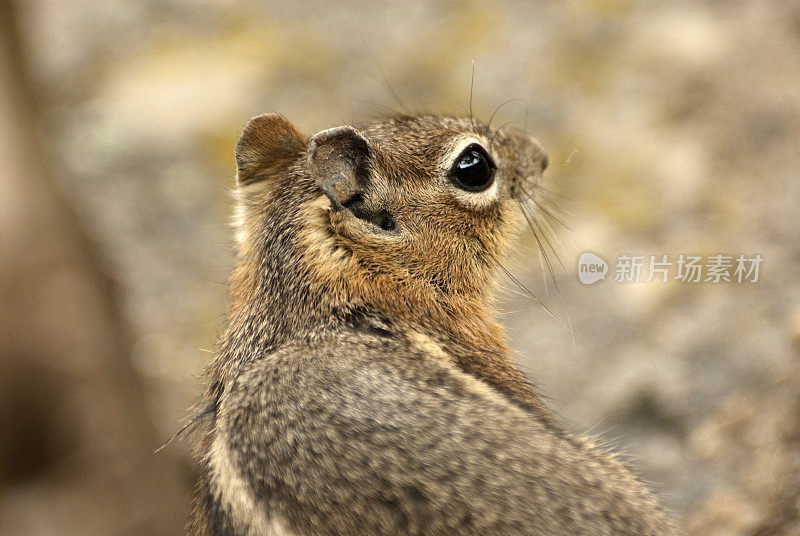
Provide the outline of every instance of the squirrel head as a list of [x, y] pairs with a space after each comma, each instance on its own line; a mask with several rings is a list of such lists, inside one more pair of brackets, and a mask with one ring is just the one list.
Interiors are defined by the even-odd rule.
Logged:
[[239, 218], [240, 257], [256, 254], [269, 255], [258, 243], [288, 224], [293, 229], [283, 246], [300, 251], [294, 261], [305, 265], [303, 272], [323, 277], [345, 296], [357, 299], [361, 290], [352, 288], [352, 282], [384, 292], [395, 292], [398, 288], [432, 294], [440, 300], [452, 296], [482, 300], [492, 285], [495, 268], [523, 221], [519, 203], [534, 194], [549, 160], [539, 142], [516, 130], [493, 130], [477, 121], [429, 116], [397, 117], [358, 128], [344, 126], [325, 130], [308, 139], [281, 115], [269, 114], [251, 119], [236, 145]]

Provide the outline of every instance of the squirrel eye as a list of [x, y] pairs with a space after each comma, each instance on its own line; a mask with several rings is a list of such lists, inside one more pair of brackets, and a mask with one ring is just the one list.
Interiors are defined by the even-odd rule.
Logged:
[[455, 185], [465, 190], [473, 192], [477, 192], [485, 190], [493, 183], [495, 168], [489, 157], [480, 145], [469, 145], [456, 160], [450, 172], [451, 178]]

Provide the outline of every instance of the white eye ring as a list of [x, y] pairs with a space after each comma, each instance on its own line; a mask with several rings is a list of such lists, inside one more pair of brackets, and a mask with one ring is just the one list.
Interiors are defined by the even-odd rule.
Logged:
[[[496, 167], [490, 151], [487, 149], [488, 141], [474, 136], [466, 136], [454, 140], [441, 167], [441, 173], [445, 178], [456, 198], [465, 205], [478, 208], [487, 206], [497, 199], [498, 191], [498, 183], [496, 175]], [[471, 189], [453, 179], [452, 171], [457, 165], [458, 160], [464, 156], [471, 146], [474, 146], [474, 150], [482, 154], [490, 168], [491, 176], [487, 182], [488, 186], [482, 189]]]

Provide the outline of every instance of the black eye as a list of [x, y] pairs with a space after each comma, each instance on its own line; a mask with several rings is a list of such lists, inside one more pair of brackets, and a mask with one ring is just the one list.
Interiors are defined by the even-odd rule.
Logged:
[[451, 179], [457, 186], [465, 190], [473, 192], [477, 192], [485, 190], [493, 183], [495, 168], [489, 157], [483, 148], [477, 145], [471, 145], [464, 150], [456, 160], [450, 172]]

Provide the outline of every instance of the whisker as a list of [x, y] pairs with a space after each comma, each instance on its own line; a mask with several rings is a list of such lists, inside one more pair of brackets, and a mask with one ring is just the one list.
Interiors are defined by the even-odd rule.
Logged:
[[554, 179], [552, 179], [546, 176], [541, 176], [540, 179], [543, 182], [552, 184], [563, 188], [564, 186], [562, 183]]
[[545, 295], [549, 300], [549, 294], [547, 280], [547, 273], [544, 260], [545, 256], [546, 255], [538, 254], [541, 271], [542, 284], [545, 290]]
[[537, 243], [540, 255], [540, 258], [543, 258], [550, 276], [557, 291], [559, 290], [557, 285], [554, 271], [548, 255], [536, 230], [536, 226], [531, 216], [526, 209], [526, 205], [520, 203], [520, 208], [534, 236]]
[[491, 115], [489, 120], [487, 124], [487, 128], [490, 128], [491, 124], [492, 121], [497, 112], [506, 105], [512, 102], [526, 102], [522, 99], [514, 98], [507, 100], [498, 106], [497, 107]]
[[383, 88], [396, 103], [400, 107], [400, 111], [404, 113], [408, 113], [408, 108], [405, 103], [391, 85], [388, 78], [371, 50], [370, 44], [366, 40], [365, 36], [361, 36], [362, 45], [361, 49], [364, 53], [371, 64], [374, 71], [370, 74]]
[[[575, 202], [575, 198], [569, 197], [563, 194], [557, 192], [553, 190], [549, 187], [542, 184], [538, 184], [534, 183], [529, 179], [523, 177], [523, 181], [527, 184], [533, 189], [541, 192], [547, 197], [556, 197], [560, 198], [565, 201]], [[559, 183], [542, 177], [542, 182], [547, 182], [557, 186], [562, 187]]]
[[[518, 201], [526, 202], [536, 194], [537, 190], [541, 190], [541, 188], [536, 186], [531, 182], [526, 179], [523, 179], [524, 186], [520, 183], [519, 189], [523, 192], [524, 197]], [[524, 187], [526, 186], [529, 188]]]
[[470, 91], [469, 102], [470, 122], [474, 124], [473, 107], [473, 95], [475, 72], [475, 62], [473, 58], [471, 61], [472, 65], [471, 78]]
[[210, 404], [203, 408], [191, 418], [175, 433], [152, 453], [156, 454], [168, 446], [173, 441], [177, 438], [183, 438], [184, 435], [191, 432], [195, 425], [214, 410], [213, 406]]
[[[508, 285], [507, 283], [502, 283], [500, 289], [501, 293], [508, 297], [529, 298], [528, 294], [520, 291], [520, 290], [512, 285]], [[497, 314], [503, 314], [502, 312]]]
[[[549, 239], [548, 235], [552, 236], [556, 236], [556, 233], [554, 233], [552, 227], [545, 217], [541, 219], [537, 217], [536, 213], [534, 211], [533, 215], [534, 219], [538, 225], [541, 235], [545, 242], [550, 248], [562, 268], [566, 271], [566, 268], [558, 252]], [[547, 227], [546, 229], [542, 224], [543, 222]]]
[[547, 233], [549, 233], [550, 237], [554, 239], [557, 243], [563, 253], [563, 245], [560, 238], [559, 233], [556, 233], [553, 227], [550, 223], [546, 217], [536, 220], [542, 224], [542, 230]]
[[380, 74], [384, 87], [391, 97], [397, 103], [400, 108], [400, 112], [407, 113], [408, 109], [404, 101], [400, 97], [399, 95], [390, 84], [384, 74], [380, 72]]
[[[549, 291], [546, 276], [547, 272], [544, 261], [545, 256], [540, 251], [539, 256], [538, 254], [541, 270], [542, 284], [545, 290], [545, 296], [549, 301]], [[529, 226], [531, 226], [531, 222], [532, 221], [528, 220], [528, 215], [526, 214], [522, 205], [523, 201], [518, 201], [522, 212], [528, 222]], [[519, 187], [525, 194], [526, 199], [535, 194], [535, 192], [530, 192], [530, 195], [523, 187]], [[536, 232], [531, 228], [533, 232], [534, 236], [538, 243], [538, 238]]]
[[[549, 217], [561, 224], [567, 230], [572, 230], [563, 220], [553, 214], [553, 212], [562, 210], [560, 206], [548, 197], [559, 195], [539, 185], [534, 184], [530, 180], [523, 178], [523, 183], [529, 187], [530, 192], [521, 186], [520, 188], [526, 196], [521, 201], [532, 201], [543, 212]], [[537, 201], [535, 195], [538, 191], [543, 195], [542, 202]], [[549, 210], [545, 206], [547, 201], [551, 206]]]
[[[544, 265], [545, 260], [552, 280], [566, 318], [566, 326], [562, 321], [561, 324], [570, 334], [572, 343], [573, 358], [577, 358], [577, 344], [573, 325], [570, 316], [566, 311], [566, 307], [563, 296], [560, 292], [551, 263], [539, 237], [534, 228], [536, 227], [534, 220], [538, 221], [535, 214], [529, 215], [524, 204], [520, 202], [520, 208], [532, 231], [537, 242], [540, 254], [540, 264]], [[551, 249], [564, 270], [566, 269], [557, 252], [546, 236], [547, 232], [544, 228], [540, 228], [541, 234]], [[557, 233], [554, 232], [548, 221], [544, 218], [543, 222], [548, 226], [550, 234], [561, 243]], [[544, 266], [542, 266], [542, 274], [544, 278]], [[545, 283], [545, 289], [548, 287]]]
[[510, 125], [515, 124], [519, 124], [519, 122], [517, 121], [512, 121], [505, 123], [499, 127], [491, 137], [490, 140], [490, 145], [493, 145], [496, 137], [504, 128]]
[[495, 263], [505, 274], [516, 285], [528, 296], [535, 300], [544, 310], [547, 314], [555, 320], [566, 329], [568, 329], [566, 325], [558, 318], [554, 314], [540, 298], [516, 278], [491, 251], [487, 249], [480, 237], [474, 236], [483, 249], [492, 259]]
[[572, 231], [572, 229], [563, 221], [555, 216], [538, 202], [535, 197], [531, 197], [531, 201], [546, 215], [563, 226], [566, 230]]
[[541, 193], [544, 199], [553, 205], [553, 208], [559, 210], [563, 211], [571, 216], [573, 215], [571, 212], [567, 211], [560, 205], [558, 201], [551, 199], [554, 198], [558, 198], [562, 201], [575, 202], [575, 198], [569, 197], [563, 194], [561, 194], [541, 185], [540, 184], [537, 188]]
[[[524, 208], [528, 208], [530, 212], [526, 216], [530, 216], [547, 244], [550, 248], [563, 268], [566, 269], [562, 261], [558, 252], [548, 238], [548, 236], [557, 242], [559, 246], [563, 248], [558, 233], [556, 233], [548, 218], [552, 218], [561, 223], [565, 228], [570, 229], [548, 211], [538, 202], [534, 200], [535, 191], [529, 194], [522, 186], [521, 189], [526, 195], [524, 199], [519, 201], [523, 210], [523, 214], [526, 214]], [[522, 206], [527, 200], [531, 200], [541, 209], [542, 217], [539, 216], [540, 211], [533, 210], [528, 205]], [[529, 220], [529, 226], [533, 223]]]
[[552, 318], [560, 323], [562, 323], [539, 298], [522, 283], [498, 260], [492, 254], [492, 256], [497, 264], [506, 275], [510, 279], [524, 291], [526, 295], [527, 295], [534, 299]]
[[[549, 198], [552, 196], [559, 196], [559, 195], [540, 185], [536, 185], [529, 180], [522, 178], [523, 182], [528, 188], [520, 185], [520, 189], [524, 195], [519, 201], [523, 202], [532, 201], [538, 192], [540, 194], [539, 201], [534, 201], [539, 207], [551, 217], [561, 223], [567, 230], [572, 230], [560, 220], [564, 217], [559, 214], [559, 218], [554, 214], [563, 213], [571, 217], [574, 214], [564, 209], [555, 201]], [[572, 201], [568, 198], [563, 199]]]

